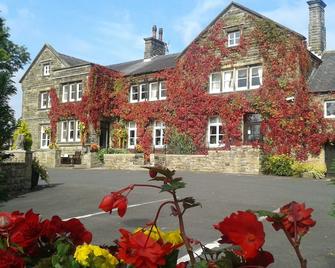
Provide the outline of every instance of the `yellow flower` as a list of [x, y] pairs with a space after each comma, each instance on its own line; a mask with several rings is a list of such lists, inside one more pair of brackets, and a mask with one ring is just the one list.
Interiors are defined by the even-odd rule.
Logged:
[[[134, 233], [141, 231], [146, 235], [148, 236], [149, 234], [150, 233], [150, 239], [151, 238], [156, 241], [157, 241], [165, 236], [165, 234], [159, 227], [153, 226], [152, 229], [152, 231], [150, 226], [147, 229], [143, 228], [139, 228], [135, 229]], [[151, 234], [150, 231], [150, 229], [151, 231]]]
[[163, 238], [165, 242], [171, 243], [173, 246], [178, 245], [183, 243], [183, 240], [181, 236], [180, 231], [178, 228], [177, 230], [173, 231], [166, 232]]
[[105, 268], [115, 268], [116, 266], [119, 262], [116, 257], [109, 253], [109, 251], [98, 246], [94, 245], [86, 245], [86, 244], [77, 247], [75, 252], [74, 257], [78, 263], [86, 267], [88, 267], [93, 266], [90, 264], [94, 264], [94, 267]]

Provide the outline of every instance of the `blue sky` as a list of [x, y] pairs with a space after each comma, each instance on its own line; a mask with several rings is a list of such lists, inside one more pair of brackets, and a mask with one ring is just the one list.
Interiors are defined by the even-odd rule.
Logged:
[[[219, 13], [231, 2], [227, 0], [171, 0], [167, 1], [147, 0], [59, 0], [55, 1], [37, 0], [0, 0], [1, 15], [6, 19], [7, 24], [10, 28], [11, 38], [15, 42], [26, 46], [33, 59], [45, 43], [49, 43], [59, 52], [101, 64], [110, 64], [130, 60], [143, 58], [144, 44], [143, 38], [150, 36], [152, 24], [164, 28], [164, 39], [169, 45], [170, 53], [181, 51]], [[305, 0], [238, 0], [239, 3], [244, 5], [307, 36], [308, 28], [308, 8]], [[335, 49], [335, 27], [334, 23], [335, 11], [335, 0], [324, 0], [328, 5], [326, 9], [327, 45], [328, 50]], [[17, 119], [21, 114], [21, 90], [18, 83], [18, 94], [11, 99], [11, 105], [15, 110]], [[15, 77], [16, 82], [21, 78], [25, 70], [21, 70]]]

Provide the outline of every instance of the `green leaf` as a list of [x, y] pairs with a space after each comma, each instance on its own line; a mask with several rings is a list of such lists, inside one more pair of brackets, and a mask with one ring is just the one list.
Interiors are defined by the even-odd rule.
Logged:
[[175, 170], [172, 170], [172, 171], [165, 167], [159, 166], [144, 166], [142, 167], [150, 170], [156, 171], [156, 172], [161, 174], [168, 178], [172, 178], [175, 174]]
[[162, 185], [161, 190], [161, 192], [168, 191], [173, 191], [181, 188], [185, 188], [186, 183], [179, 181], [173, 181], [169, 184], [166, 184]]
[[207, 268], [208, 266], [207, 262], [205, 260], [201, 260], [203, 261], [198, 262], [195, 264], [195, 268]]
[[200, 202], [196, 202], [194, 198], [192, 197], [187, 197], [183, 199], [183, 207], [185, 210], [193, 207], [200, 206], [201, 206], [201, 203]]
[[219, 268], [231, 268], [235, 267], [233, 265], [232, 259], [231, 261], [229, 258], [222, 258], [222, 259], [217, 261], [216, 264], [217, 264]]
[[175, 268], [177, 264], [177, 261], [179, 252], [178, 250], [174, 250], [172, 253], [167, 256], [166, 257], [166, 263], [163, 267], [162, 265], [161, 268]]
[[269, 217], [277, 220], [281, 220], [284, 216], [283, 214], [279, 213], [272, 212], [270, 211], [262, 210], [252, 211], [252, 210], [250, 211], [257, 214], [261, 217]]

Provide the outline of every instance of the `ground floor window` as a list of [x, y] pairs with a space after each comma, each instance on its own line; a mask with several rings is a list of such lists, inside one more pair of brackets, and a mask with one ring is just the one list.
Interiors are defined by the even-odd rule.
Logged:
[[262, 118], [260, 114], [250, 113], [244, 115], [244, 141], [247, 142], [257, 141], [260, 140], [261, 136], [261, 130], [260, 132]]
[[219, 147], [223, 145], [223, 131], [222, 122], [220, 118], [218, 117], [213, 117], [209, 119], [208, 130], [208, 141], [209, 147]]
[[129, 122], [128, 125], [128, 148], [131, 149], [135, 149], [137, 136], [137, 132], [136, 123], [134, 122]]
[[165, 124], [162, 122], [154, 122], [153, 140], [154, 147], [157, 148], [163, 148], [164, 146], [164, 140]]
[[69, 120], [65, 121], [62, 121], [61, 124], [61, 142], [79, 142], [80, 140], [80, 130], [79, 123], [81, 123], [77, 120]]
[[42, 125], [40, 128], [40, 147], [41, 149], [45, 149], [49, 148], [50, 141], [49, 130], [50, 129], [49, 126], [45, 125]]

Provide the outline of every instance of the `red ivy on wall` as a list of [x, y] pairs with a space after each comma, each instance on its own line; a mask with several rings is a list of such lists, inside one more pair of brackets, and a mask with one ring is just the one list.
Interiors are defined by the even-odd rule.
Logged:
[[[55, 90], [51, 89], [52, 108], [49, 115], [52, 129], [52, 136], [55, 141], [56, 126], [58, 121], [64, 118], [73, 117], [77, 118], [87, 126], [91, 124], [98, 131], [100, 119], [104, 117], [136, 122], [138, 141], [147, 155], [151, 152], [152, 144], [152, 122], [156, 120], [165, 122], [168, 127], [173, 128], [191, 137], [199, 152], [203, 153], [208, 150], [204, 147], [209, 116], [220, 116], [223, 124], [225, 149], [229, 149], [231, 145], [242, 145], [242, 130], [243, 114], [254, 112], [261, 114], [263, 119], [261, 130], [264, 140], [259, 144], [265, 153], [286, 154], [293, 154], [299, 159], [305, 159], [309, 153], [318, 154], [322, 146], [330, 137], [326, 132], [327, 124], [323, 117], [319, 104], [315, 103], [311, 95], [308, 91], [307, 79], [311, 66], [310, 56], [303, 41], [296, 36], [285, 31], [270, 22], [248, 18], [253, 21], [254, 29], [250, 32], [245, 32], [241, 38], [240, 45], [235, 48], [226, 48], [227, 41], [222, 30], [224, 22], [221, 18], [209, 29], [205, 39], [193, 42], [178, 60], [175, 68], [162, 71], [158, 73], [144, 75], [137, 77], [125, 77], [118, 73], [101, 66], [95, 65], [91, 68], [86, 89], [81, 102], [75, 103], [60, 103]], [[208, 94], [208, 77], [213, 72], [221, 70], [222, 60], [228, 61], [231, 66], [238, 61], [248, 57], [248, 50], [254, 45], [258, 46], [259, 52], [263, 60], [263, 84], [259, 89], [246, 92], [236, 92], [227, 94], [213, 95]], [[129, 103], [129, 92], [130, 84], [148, 79], [165, 80], [167, 88], [167, 100], [151, 102]], [[294, 97], [294, 102], [288, 102], [286, 97]]]

